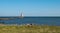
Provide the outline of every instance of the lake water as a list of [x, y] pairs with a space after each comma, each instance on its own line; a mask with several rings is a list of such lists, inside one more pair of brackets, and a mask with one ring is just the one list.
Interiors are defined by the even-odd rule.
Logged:
[[[30, 23], [39, 24], [43, 24], [52, 25], [56, 25], [60, 26], [60, 17], [26, 17], [22, 18], [12, 17], [3, 17], [6, 18], [13, 18], [15, 19], [7, 20], [0, 20], [0, 23], [4, 22], [2, 23], [7, 24], [23, 24]], [[0, 18], [1, 18], [1, 17], [0, 16]]]

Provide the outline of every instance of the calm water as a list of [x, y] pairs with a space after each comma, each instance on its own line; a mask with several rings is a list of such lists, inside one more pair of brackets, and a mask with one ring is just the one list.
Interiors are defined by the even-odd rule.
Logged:
[[[60, 27], [60, 17], [25, 17], [22, 19], [23, 18], [19, 18], [15, 17], [17, 18], [13, 17], [11, 17], [15, 19], [7, 20], [0, 20], [0, 23], [4, 22], [2, 23], [7, 24], [20, 24], [33, 23], [38, 24], [42, 24], [55, 25], [59, 25]], [[6, 18], [11, 18], [9, 17], [3, 17]], [[1, 18], [1, 17], [0, 16], [0, 18]]]

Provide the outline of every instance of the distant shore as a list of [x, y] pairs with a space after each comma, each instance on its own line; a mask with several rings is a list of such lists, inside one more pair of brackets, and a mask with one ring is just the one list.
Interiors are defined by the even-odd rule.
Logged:
[[0, 20], [10, 20], [15, 18], [0, 18]]

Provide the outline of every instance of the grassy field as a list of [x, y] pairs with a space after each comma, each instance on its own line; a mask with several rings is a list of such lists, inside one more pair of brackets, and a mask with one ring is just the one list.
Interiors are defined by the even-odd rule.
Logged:
[[60, 33], [60, 26], [53, 26], [41, 25], [34, 25], [30, 26], [26, 25], [17, 25], [19, 26], [15, 25], [0, 25], [0, 33]]

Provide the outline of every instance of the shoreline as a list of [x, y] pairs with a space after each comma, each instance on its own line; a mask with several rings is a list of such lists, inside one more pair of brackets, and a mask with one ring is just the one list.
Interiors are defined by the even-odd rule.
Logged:
[[0, 26], [0, 33], [18, 33], [16, 32], [21, 33], [60, 33], [60, 26], [47, 26], [35, 25], [28, 25], [30, 24], [24, 25], [6, 25], [2, 26], [3, 24]]
[[34, 26], [55, 26], [57, 25], [52, 25], [40, 24], [31, 24], [33, 25], [29, 24], [0, 24], [0, 26], [29, 26], [27, 25], [31, 26], [29, 25]]

